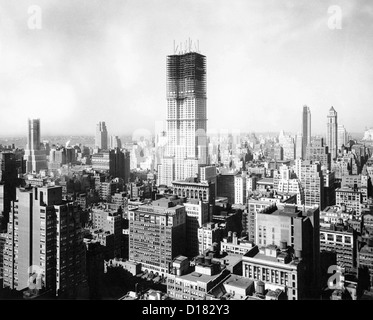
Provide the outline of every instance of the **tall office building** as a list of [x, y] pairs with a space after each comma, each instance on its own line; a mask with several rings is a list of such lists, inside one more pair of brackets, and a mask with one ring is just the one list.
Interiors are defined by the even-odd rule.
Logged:
[[237, 204], [243, 205], [246, 204], [246, 172], [243, 172], [234, 176], [234, 187], [235, 199], [234, 203]]
[[323, 138], [317, 138], [311, 144], [310, 143], [306, 149], [306, 155], [305, 160], [309, 160], [313, 162], [319, 162], [321, 165], [323, 170], [324, 169], [330, 170], [331, 166], [331, 155], [330, 155], [328, 146], [325, 146]]
[[106, 126], [105, 122], [99, 122], [96, 126], [95, 146], [96, 147], [102, 150], [107, 150], [108, 148], [108, 135]]
[[183, 180], [190, 177], [194, 177], [198, 174], [199, 166], [207, 164], [207, 139], [206, 135], [207, 125], [206, 102], [206, 57], [196, 52], [190, 52], [186, 53], [167, 56], [167, 142], [164, 156], [159, 167], [159, 179], [158, 184], [164, 184], [170, 186], [173, 180]]
[[62, 187], [58, 186], [45, 187], [17, 188], [17, 200], [12, 203], [12, 210], [10, 214], [4, 257], [4, 286], [20, 291], [26, 289], [31, 285], [29, 281], [31, 273], [36, 272], [36, 281], [41, 281], [40, 285], [41, 289], [54, 291], [59, 296], [74, 297], [79, 287], [85, 283], [85, 251], [82, 230], [80, 223], [80, 212], [76, 204], [62, 200]]
[[345, 125], [338, 125], [338, 134], [337, 139], [338, 149], [341, 150], [343, 145], [347, 146], [346, 145], [348, 141], [348, 135], [346, 130], [344, 126]]
[[112, 177], [118, 177], [123, 179], [127, 183], [130, 178], [130, 152], [125, 150], [121, 150], [118, 148], [110, 150], [105, 150], [101, 152], [92, 155], [92, 169], [99, 171], [104, 171], [109, 172]]
[[283, 159], [286, 160], [294, 160], [296, 157], [296, 149], [295, 142], [293, 137], [288, 136], [282, 145], [283, 149]]
[[310, 108], [304, 104], [303, 108], [302, 121], [302, 158], [305, 159], [306, 151], [307, 146], [311, 143], [311, 117]]
[[114, 149], [117, 148], [121, 149], [122, 147], [121, 141], [119, 137], [114, 135], [111, 135], [109, 141], [110, 139], [110, 143], [109, 145], [110, 149]]
[[296, 203], [301, 206], [304, 202], [304, 191], [301, 184], [300, 179], [294, 177], [294, 174], [292, 174], [288, 166], [282, 165], [277, 172], [274, 173], [274, 190], [278, 192], [285, 193], [297, 194]]
[[186, 252], [188, 257], [194, 257], [199, 254], [198, 229], [202, 227], [202, 225], [208, 222], [209, 216], [209, 207], [208, 203], [200, 200], [194, 199], [188, 199], [188, 202], [184, 203], [186, 214]]
[[16, 198], [16, 187], [18, 183], [18, 172], [20, 168], [14, 153], [10, 152], [0, 152], [0, 232], [5, 231], [9, 220], [9, 214], [11, 207], [11, 201], [14, 201]]
[[324, 209], [325, 205], [324, 192], [324, 182], [323, 173], [321, 169], [321, 165], [318, 163], [313, 163], [310, 161], [302, 161], [300, 171], [300, 179], [304, 192], [304, 204], [306, 208], [312, 208], [318, 206], [320, 210]]
[[184, 253], [186, 249], [186, 214], [185, 207], [166, 199], [155, 200], [151, 205], [143, 205], [129, 211], [129, 260], [142, 264], [142, 270], [165, 275], [170, 272], [173, 259], [177, 256]]
[[303, 156], [303, 135], [300, 133], [299, 132], [296, 136], [296, 149], [295, 158], [297, 159], [301, 159]]
[[[298, 206], [287, 204], [282, 208], [278, 208], [274, 207], [268, 210], [257, 213], [256, 230], [258, 247], [262, 249], [266, 248], [272, 250], [274, 259], [269, 259], [261, 255], [254, 256], [261, 261], [245, 258], [250, 256], [250, 254], [246, 254], [243, 259], [243, 274], [244, 276], [265, 282], [267, 286], [276, 285], [273, 289], [279, 288], [286, 291], [289, 299], [298, 299], [303, 296], [314, 297], [318, 286], [320, 250], [319, 235], [319, 208], [302, 210]], [[289, 269], [285, 270], [276, 263], [281, 261], [291, 260], [283, 255], [281, 260], [275, 252], [280, 248], [286, 249], [288, 246], [294, 256], [302, 260], [306, 269], [302, 275], [286, 276]], [[303, 284], [302, 293], [296, 284], [297, 276], [301, 276]], [[280, 279], [285, 275], [283, 281]]]
[[327, 116], [327, 139], [326, 144], [328, 145], [330, 153], [331, 153], [331, 158], [333, 159], [337, 157], [338, 147], [338, 128], [337, 117], [337, 113], [333, 107], [334, 106], [332, 106], [329, 111], [329, 112]]
[[40, 137], [40, 119], [28, 119], [28, 127], [27, 146], [26, 146], [24, 158], [26, 162], [26, 172], [33, 172], [37, 173], [41, 170], [48, 168], [47, 163], [46, 156], [46, 152], [44, 148], [41, 144]]

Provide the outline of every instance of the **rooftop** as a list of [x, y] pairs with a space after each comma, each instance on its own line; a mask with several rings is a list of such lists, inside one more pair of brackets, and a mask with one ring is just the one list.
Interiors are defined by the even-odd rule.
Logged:
[[274, 182], [273, 183], [273, 178], [263, 178], [259, 180], [258, 179], [257, 184], [273, 184]]
[[240, 254], [235, 254], [229, 253], [229, 254], [223, 257], [219, 258], [213, 258], [213, 261], [218, 261], [223, 265], [227, 265], [225, 266], [229, 269], [234, 266], [238, 264], [242, 259], [243, 256]]
[[176, 276], [180, 279], [193, 282], [197, 282], [206, 283], [210, 282], [214, 280], [220, 276], [224, 270], [222, 272], [212, 275], [202, 274], [194, 271], [191, 273], [180, 276]]
[[173, 180], [172, 185], [181, 185], [198, 186], [202, 186], [206, 187], [209, 186], [209, 183], [204, 181], [203, 182], [187, 181], [174, 181]]
[[254, 281], [248, 278], [234, 274], [229, 275], [231, 276], [223, 283], [226, 285], [234, 286], [243, 289], [245, 289], [253, 285]]
[[343, 186], [345, 187], [338, 188], [334, 191], [337, 192], [349, 192], [353, 193], [353, 192], [357, 193], [355, 192], [361, 193], [360, 189], [359, 188], [356, 190], [353, 188], [347, 186]]

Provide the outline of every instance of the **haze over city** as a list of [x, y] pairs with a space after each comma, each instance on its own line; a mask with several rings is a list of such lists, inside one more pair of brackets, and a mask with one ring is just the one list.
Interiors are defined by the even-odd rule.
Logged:
[[[1, 0], [0, 5], [0, 57], [2, 61], [0, 68], [0, 104], [3, 115], [0, 120], [0, 136], [23, 135], [27, 132], [27, 118], [38, 117], [42, 119], [42, 135], [75, 134], [93, 135], [97, 121], [106, 121], [110, 134], [129, 134], [141, 128], [153, 131], [155, 122], [166, 118], [166, 56], [174, 53], [174, 39], [177, 45], [189, 39], [199, 43], [199, 51], [207, 57], [207, 104], [208, 132], [218, 128], [236, 129], [247, 132], [281, 131], [299, 132], [302, 107], [305, 103], [310, 107], [312, 115], [312, 134], [326, 134], [326, 115], [331, 105], [337, 110], [339, 122], [350, 132], [362, 132], [366, 127], [370, 127], [373, 73], [370, 63], [372, 51], [373, 7], [369, 1], [352, 2], [348, 1], [177, 1], [96, 1], [11, 1]], [[32, 14], [28, 10], [32, 4], [41, 8], [41, 29], [30, 29], [27, 24]], [[329, 6], [339, 6], [342, 10], [341, 30], [327, 27], [333, 12], [328, 12]]]

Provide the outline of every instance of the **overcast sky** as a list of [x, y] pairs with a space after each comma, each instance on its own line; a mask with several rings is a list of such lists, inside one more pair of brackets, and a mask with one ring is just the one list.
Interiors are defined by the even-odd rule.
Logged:
[[[305, 103], [310, 106], [312, 118], [312, 133], [326, 133], [326, 116], [331, 105], [338, 111], [338, 120], [351, 132], [360, 132], [373, 125], [373, 8], [372, 1], [284, 0], [90, 0], [0, 0], [0, 136], [27, 135], [27, 117], [40, 117], [42, 134], [83, 134], [94, 135], [97, 121], [105, 121], [110, 134], [126, 134], [142, 128], [154, 130], [154, 122], [166, 118], [166, 56], [173, 53], [174, 40], [179, 43], [188, 39], [199, 40], [200, 52], [207, 56], [207, 96], [208, 130], [231, 128], [249, 132], [277, 131], [300, 132], [302, 108]], [[341, 30], [335, 19], [337, 11], [327, 11], [331, 5], [337, 5], [342, 11]], [[41, 29], [31, 29], [38, 25], [37, 15], [30, 5], [38, 5], [41, 10]]]

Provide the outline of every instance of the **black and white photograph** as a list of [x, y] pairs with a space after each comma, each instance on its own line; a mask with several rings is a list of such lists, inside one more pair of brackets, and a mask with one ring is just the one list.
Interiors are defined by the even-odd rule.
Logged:
[[135, 317], [190, 318], [204, 316], [239, 317], [240, 310], [265, 300], [373, 300], [373, 1], [365, 0], [0, 0], [0, 299], [9, 301], [116, 300], [121, 307], [133, 306]]

